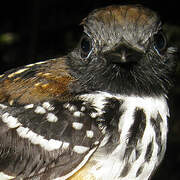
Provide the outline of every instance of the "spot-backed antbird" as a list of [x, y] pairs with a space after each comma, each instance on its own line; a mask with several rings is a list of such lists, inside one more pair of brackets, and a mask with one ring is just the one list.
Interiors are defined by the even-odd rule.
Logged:
[[149, 9], [139, 5], [117, 5], [99, 9], [92, 12], [82, 21], [84, 32], [78, 45], [73, 51], [63, 57], [27, 65], [4, 73], [0, 79], [0, 170], [7, 179], [26, 180], [120, 180], [146, 180], [150, 178], [162, 160], [166, 149], [167, 131], [168, 106], [166, 100], [168, 91], [172, 84], [171, 77], [174, 70], [175, 48], [167, 46], [167, 41], [161, 27], [161, 22], [158, 15]]

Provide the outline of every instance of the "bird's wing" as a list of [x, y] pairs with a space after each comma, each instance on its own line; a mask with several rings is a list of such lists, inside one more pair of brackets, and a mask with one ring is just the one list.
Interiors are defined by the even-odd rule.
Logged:
[[[67, 86], [73, 79], [64, 68], [57, 67], [57, 62], [52, 60], [52, 62], [49, 61], [33, 65], [26, 66], [20, 69], [14, 71], [10, 71], [2, 75], [0, 83], [0, 153], [0, 172], [2, 172], [17, 179], [22, 179], [50, 180], [59, 177], [66, 179], [84, 165], [97, 148], [101, 140], [102, 136], [100, 131], [97, 127], [94, 120], [90, 115], [95, 111], [94, 107], [90, 104], [71, 97], [69, 101], [67, 97], [63, 100], [63, 96], [68, 95]], [[58, 70], [51, 72], [52, 65]]]

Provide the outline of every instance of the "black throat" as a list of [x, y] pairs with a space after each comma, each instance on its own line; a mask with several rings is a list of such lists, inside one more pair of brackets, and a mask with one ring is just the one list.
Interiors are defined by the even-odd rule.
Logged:
[[172, 76], [172, 69], [174, 69], [174, 61], [167, 59], [165, 63], [159, 60], [155, 61], [153, 56], [149, 55], [144, 56], [140, 61], [134, 62], [135, 61], [124, 63], [112, 63], [108, 61], [103, 57], [95, 57], [85, 64], [87, 65], [79, 63], [79, 60], [75, 60], [71, 55], [69, 57], [68, 66], [70, 66], [70, 74], [78, 80], [71, 84], [71, 88], [73, 94], [78, 94], [90, 92], [95, 91], [105, 91], [105, 92], [129, 95], [148, 96], [167, 94], [169, 89], [173, 85], [171, 80]]

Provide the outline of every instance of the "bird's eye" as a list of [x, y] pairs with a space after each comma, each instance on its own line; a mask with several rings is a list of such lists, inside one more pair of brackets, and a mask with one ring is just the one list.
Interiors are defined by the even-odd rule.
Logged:
[[165, 50], [167, 43], [166, 36], [161, 32], [160, 32], [154, 35], [154, 48], [159, 52], [163, 52], [161, 51]]
[[81, 57], [84, 58], [88, 58], [92, 50], [92, 42], [90, 38], [91, 37], [89, 37], [86, 35], [84, 35], [81, 40], [80, 43], [81, 53]]

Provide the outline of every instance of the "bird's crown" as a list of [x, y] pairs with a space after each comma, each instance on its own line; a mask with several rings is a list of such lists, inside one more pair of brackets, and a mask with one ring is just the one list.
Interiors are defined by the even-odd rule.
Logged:
[[114, 5], [115, 6], [110, 6], [96, 10], [90, 13], [82, 22], [83, 25], [87, 34], [94, 36], [94, 38], [99, 40], [99, 42], [103, 49], [103, 51], [109, 50], [109, 49], [123, 41], [136, 47], [137, 49], [144, 50], [144, 45], [151, 35], [157, 32], [161, 27], [161, 23], [158, 15], [153, 11], [140, 5], [124, 5], [120, 6]]

